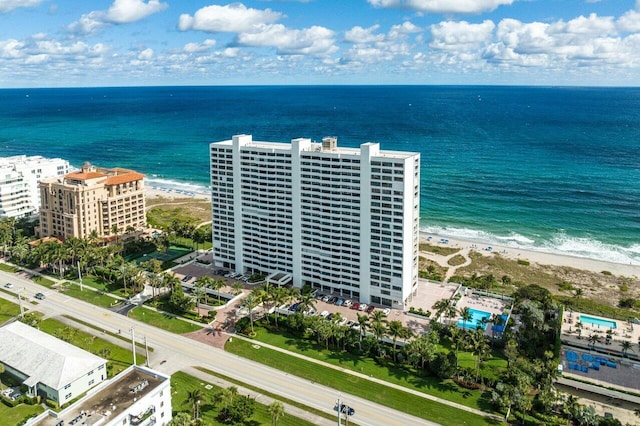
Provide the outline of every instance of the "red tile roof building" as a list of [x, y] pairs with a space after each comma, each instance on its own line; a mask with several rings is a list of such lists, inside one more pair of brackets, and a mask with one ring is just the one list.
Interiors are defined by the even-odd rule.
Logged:
[[101, 238], [113, 235], [115, 226], [120, 234], [130, 228], [137, 229], [146, 226], [144, 186], [144, 175], [135, 171], [118, 168], [102, 168], [85, 163], [80, 171], [70, 173], [60, 178], [47, 179], [40, 182], [41, 205], [39, 237], [47, 237], [51, 236], [65, 239], [72, 236], [82, 238], [88, 237], [94, 229]]

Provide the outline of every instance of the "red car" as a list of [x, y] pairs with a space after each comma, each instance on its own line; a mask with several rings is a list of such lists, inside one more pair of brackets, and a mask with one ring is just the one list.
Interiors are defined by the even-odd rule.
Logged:
[[368, 313], [370, 313], [374, 311], [375, 310], [375, 306], [371, 305], [366, 309], [367, 314]]
[[360, 305], [360, 304], [356, 302], [357, 303], [354, 303], [351, 307], [351, 309], [356, 310], [358, 310]]

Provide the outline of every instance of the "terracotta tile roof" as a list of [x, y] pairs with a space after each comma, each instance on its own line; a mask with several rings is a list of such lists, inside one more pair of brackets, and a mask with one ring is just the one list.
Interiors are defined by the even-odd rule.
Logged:
[[79, 172], [73, 172], [66, 175], [65, 178], [70, 179], [82, 180], [93, 179], [102, 177], [106, 177], [107, 176], [103, 173], [95, 172], [89, 172], [85, 173]]
[[[145, 179], [143, 174], [127, 170], [126, 169], [125, 173], [114, 176], [109, 176], [106, 180], [105, 185], [115, 185], [135, 181]], [[124, 171], [124, 169], [119, 169], [120, 171]]]

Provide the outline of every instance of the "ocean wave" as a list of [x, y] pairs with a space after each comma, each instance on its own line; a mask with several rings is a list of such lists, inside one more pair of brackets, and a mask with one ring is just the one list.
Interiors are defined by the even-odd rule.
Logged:
[[196, 193], [209, 195], [210, 191], [209, 187], [191, 182], [187, 182], [170, 179], [159, 178], [155, 177], [147, 177], [145, 180], [145, 185], [150, 188], [164, 190], [170, 190]]
[[609, 262], [634, 265], [640, 265], [640, 244], [633, 244], [628, 247], [607, 243], [591, 238], [571, 236], [562, 231], [554, 233], [545, 238], [541, 236], [529, 237], [513, 232], [506, 235], [500, 235], [481, 230], [467, 228], [440, 226], [430, 226], [422, 226], [420, 232], [487, 245], [498, 245], [516, 249], [521, 249], [586, 258]]

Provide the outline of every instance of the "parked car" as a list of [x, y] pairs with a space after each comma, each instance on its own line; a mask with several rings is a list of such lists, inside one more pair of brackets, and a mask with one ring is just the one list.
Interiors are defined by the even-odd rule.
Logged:
[[343, 305], [345, 300], [341, 298], [338, 298], [336, 302], [335, 303], [336, 306], [341, 306]]
[[328, 303], [333, 304], [337, 303], [338, 297], [334, 296], [335, 297], [330, 298], [328, 302]]
[[331, 321], [334, 315], [334, 313], [329, 313], [329, 315], [325, 318], [330, 321]]
[[289, 309], [290, 311], [295, 312], [297, 309], [299, 305], [299, 303], [294, 303]]
[[326, 318], [329, 314], [329, 312], [325, 310], [321, 312], [319, 316], [323, 318]]
[[375, 310], [375, 306], [371, 305], [366, 308], [366, 312], [369, 313], [373, 312]]
[[43, 300], [47, 297], [44, 294], [39, 292], [35, 294], [35, 298], [39, 300]]
[[360, 305], [359, 303], [359, 307], [358, 310], [361, 311], [366, 311], [368, 309], [368, 305], [365, 303], [361, 303]]
[[345, 300], [343, 306], [347, 307], [348, 308], [352, 306], [353, 304], [353, 303], [350, 299], [346, 299], [348, 300]]
[[13, 284], [8, 282], [4, 285], [4, 287], [9, 289], [12, 288], [13, 288]]
[[324, 302], [328, 302], [331, 297], [330, 295], [324, 295], [321, 300]]
[[389, 316], [389, 315], [391, 311], [391, 309], [389, 308], [385, 308], [383, 311], [383, 315], [385, 316]]
[[317, 311], [315, 309], [311, 308], [311, 309], [305, 312], [304, 314], [307, 316], [313, 316], [317, 314]]
[[359, 310], [360, 305], [361, 304], [357, 302], [355, 303], [351, 306], [351, 309], [358, 310]]
[[314, 297], [319, 300], [321, 300], [326, 296], [323, 294], [318, 292]]

